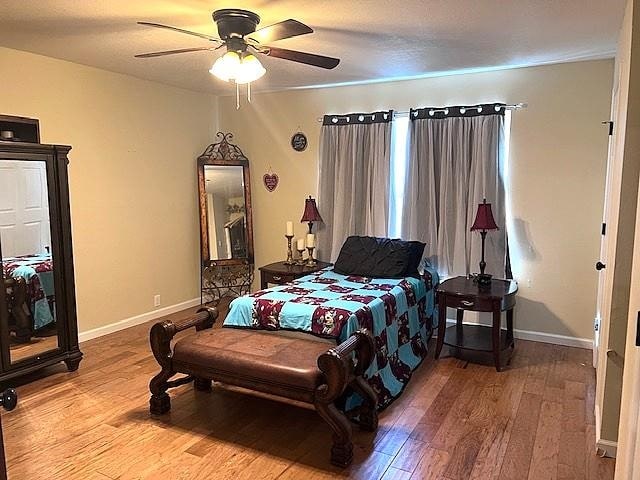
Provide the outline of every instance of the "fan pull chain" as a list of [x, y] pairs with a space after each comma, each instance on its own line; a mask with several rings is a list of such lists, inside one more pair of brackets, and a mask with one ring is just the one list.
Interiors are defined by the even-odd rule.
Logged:
[[236, 83], [236, 108], [238, 111], [240, 107], [239, 90], [239, 85], [240, 84]]
[[251, 82], [248, 82], [247, 85], [247, 94], [248, 102], [251, 103]]

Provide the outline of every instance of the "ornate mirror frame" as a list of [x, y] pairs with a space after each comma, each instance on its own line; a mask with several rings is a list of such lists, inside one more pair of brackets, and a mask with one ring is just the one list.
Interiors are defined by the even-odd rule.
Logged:
[[[236, 297], [248, 293], [253, 282], [254, 264], [253, 230], [249, 162], [239, 147], [231, 142], [234, 134], [219, 132], [215, 135], [219, 141], [208, 146], [204, 152], [198, 158], [198, 180], [201, 247], [201, 303], [206, 304], [218, 304], [223, 297]], [[207, 165], [218, 166], [241, 166], [243, 170], [247, 244], [247, 258], [211, 260], [210, 255], [209, 232], [205, 170]]]

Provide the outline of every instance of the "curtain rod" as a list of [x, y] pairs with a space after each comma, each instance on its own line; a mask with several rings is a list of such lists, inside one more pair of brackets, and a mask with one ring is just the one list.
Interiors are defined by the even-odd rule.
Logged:
[[[506, 110], [518, 110], [523, 109], [528, 107], [528, 103], [519, 103], [515, 104], [508, 104], [499, 108], [503, 108]], [[399, 118], [407, 116], [410, 114], [410, 111], [393, 111], [393, 118]], [[440, 109], [433, 109], [434, 112], [439, 112], [448, 113], [448, 107], [444, 107]], [[472, 110], [480, 107], [480, 104], [470, 106], [464, 106], [468, 110]], [[345, 118], [349, 115], [337, 115], [327, 114], [327, 115], [338, 118]], [[325, 117], [318, 117], [317, 120], [319, 122], [323, 122]]]

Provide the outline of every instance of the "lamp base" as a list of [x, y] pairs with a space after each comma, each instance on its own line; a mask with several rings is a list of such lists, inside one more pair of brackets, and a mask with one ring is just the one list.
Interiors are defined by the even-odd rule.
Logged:
[[491, 285], [492, 275], [488, 274], [480, 273], [482, 274], [477, 274], [475, 277], [475, 281], [478, 285], [480, 287], [487, 287]]

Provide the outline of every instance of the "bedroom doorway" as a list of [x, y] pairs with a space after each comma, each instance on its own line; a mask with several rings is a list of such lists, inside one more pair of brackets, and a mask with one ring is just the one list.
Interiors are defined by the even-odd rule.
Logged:
[[632, 135], [627, 134], [628, 127], [630, 90], [633, 84], [631, 80], [631, 18], [628, 14], [620, 35], [613, 82], [611, 120], [608, 124], [610, 137], [605, 192], [600, 258], [593, 260], [599, 275], [594, 338], [596, 377], [595, 413], [596, 445], [606, 456], [616, 457], [617, 452], [622, 388], [629, 309], [632, 268], [630, 260], [633, 256], [640, 163], [627, 152], [628, 144], [633, 141]]

